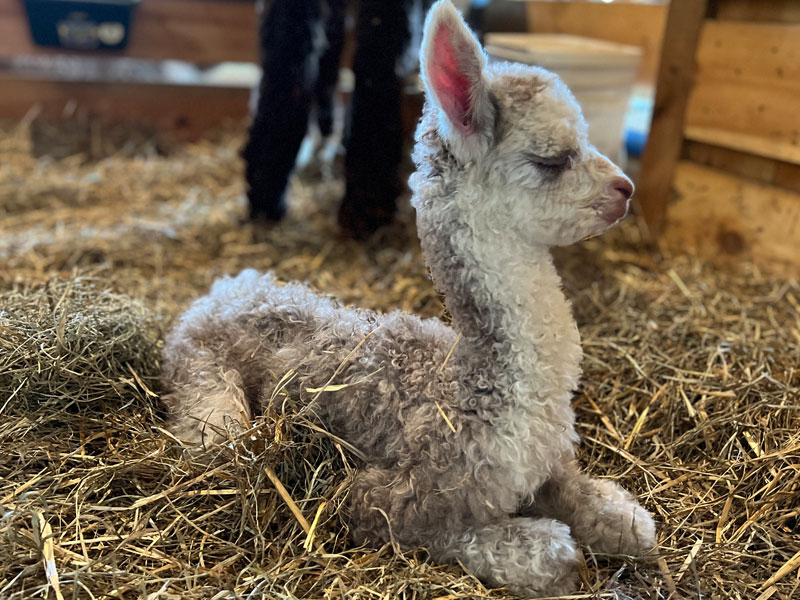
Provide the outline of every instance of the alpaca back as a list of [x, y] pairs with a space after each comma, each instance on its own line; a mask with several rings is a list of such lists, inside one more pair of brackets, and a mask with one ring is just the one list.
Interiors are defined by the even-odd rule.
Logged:
[[431, 436], [425, 431], [435, 415], [438, 425], [446, 427], [430, 397], [456, 398], [460, 393], [446, 362], [457, 335], [437, 319], [422, 319], [400, 311], [382, 315], [370, 310], [346, 308], [338, 301], [316, 293], [300, 283], [279, 284], [271, 274], [259, 275], [255, 270], [245, 270], [235, 278], [225, 277], [215, 282], [209, 294], [195, 301], [166, 338], [162, 376], [172, 392], [164, 398], [174, 418], [184, 415], [213, 393], [197, 385], [217, 374], [243, 390], [248, 417], [264, 413], [279, 381], [287, 393], [306, 404], [328, 430], [350, 442], [368, 457], [378, 460], [405, 460], [415, 454], [412, 447]]

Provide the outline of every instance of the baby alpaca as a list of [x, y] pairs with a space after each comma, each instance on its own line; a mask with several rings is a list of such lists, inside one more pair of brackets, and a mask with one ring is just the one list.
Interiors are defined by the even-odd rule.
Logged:
[[588, 143], [586, 124], [572, 95], [558, 77], [542, 69], [512, 64], [487, 65], [483, 52], [449, 0], [441, 0], [428, 14], [421, 54], [427, 104], [417, 133], [414, 157], [417, 168], [410, 181], [425, 258], [453, 316], [454, 326], [396, 311], [387, 315], [347, 308], [298, 284], [277, 285], [271, 276], [248, 271], [220, 281], [188, 310], [167, 340], [164, 372], [175, 435], [200, 445], [215, 441], [224, 422], [257, 412], [283, 373], [295, 368], [292, 393], [311, 402], [310, 388], [347, 382], [348, 389], [322, 394], [312, 408], [329, 429], [361, 450], [368, 458], [351, 491], [348, 514], [354, 541], [378, 545], [392, 538], [405, 547], [427, 546], [435, 560], [459, 562], [490, 585], [533, 596], [565, 594], [577, 589], [576, 544], [583, 543], [602, 553], [644, 554], [656, 545], [653, 519], [630, 494], [609, 480], [594, 479], [580, 472], [574, 459], [577, 437], [570, 400], [580, 377], [581, 350], [579, 334], [547, 248], [602, 233], [626, 215], [633, 186], [620, 170]]

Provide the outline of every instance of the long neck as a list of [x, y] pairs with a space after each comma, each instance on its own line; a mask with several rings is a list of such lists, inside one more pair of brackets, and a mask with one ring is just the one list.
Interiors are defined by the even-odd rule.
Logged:
[[423, 245], [436, 285], [444, 295], [456, 329], [462, 336], [453, 353], [452, 360], [458, 377], [475, 391], [478, 398], [486, 397], [486, 405], [478, 408], [493, 414], [523, 410], [534, 416], [571, 426], [572, 416], [569, 399], [577, 384], [580, 373], [581, 351], [579, 334], [548, 249], [544, 247], [527, 248], [522, 255], [517, 247], [500, 236], [484, 243], [465, 227], [447, 235], [423, 236]]

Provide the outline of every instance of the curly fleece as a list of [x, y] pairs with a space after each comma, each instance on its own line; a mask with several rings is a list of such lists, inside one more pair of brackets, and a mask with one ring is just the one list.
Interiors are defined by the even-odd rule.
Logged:
[[508, 64], [486, 65], [485, 55], [449, 1], [437, 2], [428, 15], [421, 54], [427, 101], [413, 157], [418, 168], [410, 180], [424, 255], [453, 318], [453, 326], [398, 311], [387, 314], [347, 307], [298, 283], [279, 285], [271, 275], [248, 270], [233, 278], [222, 278], [185, 313], [166, 341], [164, 372], [174, 434], [189, 443], [214, 443], [226, 421], [259, 412], [282, 376], [292, 368], [298, 374], [289, 385], [291, 393], [311, 403], [315, 394], [307, 391], [330, 382], [350, 384], [344, 391], [322, 393], [311, 408], [332, 432], [359, 448], [367, 458], [350, 494], [348, 512], [354, 542], [380, 544], [392, 538], [405, 547], [427, 546], [435, 560], [459, 562], [487, 583], [532, 596], [568, 593], [577, 589], [577, 543], [584, 543], [601, 553], [643, 554], [655, 546], [655, 527], [650, 514], [614, 482], [582, 474], [573, 459], [577, 437], [570, 400], [579, 380], [582, 355], [578, 330], [547, 248], [602, 233], [625, 214], [633, 188], [618, 168], [589, 145], [585, 122], [571, 93], [556, 76], [542, 69]]

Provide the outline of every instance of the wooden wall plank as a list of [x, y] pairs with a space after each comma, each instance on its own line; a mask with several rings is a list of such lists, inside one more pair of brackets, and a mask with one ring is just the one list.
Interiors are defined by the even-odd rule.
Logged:
[[[149, 0], [141, 3], [136, 11], [128, 47], [120, 52], [102, 52], [106, 55], [119, 55], [150, 59], [175, 59], [210, 64], [227, 61], [258, 62], [257, 19], [253, 1], [187, 0]], [[61, 51], [57, 48], [36, 46], [31, 39], [23, 4], [16, 0], [4, 0], [0, 4], [0, 56], [11, 56], [17, 54], [34, 54]]]
[[223, 2], [211, 0], [158, 0], [157, 2], [147, 1], [141, 3], [128, 49], [125, 54], [143, 58], [173, 58], [199, 63], [213, 63], [226, 61], [259, 62], [257, 37], [258, 21], [253, 2]]
[[666, 7], [662, 5], [651, 5], [622, 3], [604, 4], [593, 2], [562, 2], [532, 1], [526, 3], [528, 30], [537, 33], [563, 33], [584, 36], [643, 47], [644, 55], [638, 78], [643, 83], [655, 84], [658, 68], [659, 57], [666, 19]]
[[759, 21], [790, 22], [800, 22], [800, 2], [793, 0], [717, 0], [716, 18], [722, 20]]
[[692, 80], [695, 62], [695, 50], [706, 11], [706, 0], [671, 0], [661, 54], [653, 117], [649, 138], [643, 158], [636, 199], [648, 225], [653, 233], [658, 234], [664, 227], [674, 168], [681, 155], [684, 115]]
[[794, 265], [794, 271], [800, 264], [800, 194], [766, 184], [748, 180], [687, 161], [677, 164], [674, 182], [677, 200], [670, 206], [668, 225], [663, 237], [668, 246], [714, 258], [750, 258], [765, 265]]
[[248, 115], [249, 89], [200, 86], [185, 86], [148, 84], [61, 82], [24, 79], [0, 74], [0, 88], [14, 91], [0, 98], [0, 118], [18, 118], [36, 106], [46, 118], [62, 118], [66, 106], [71, 105], [83, 114], [95, 116], [107, 121], [139, 122], [161, 131], [169, 131], [184, 139], [192, 139], [230, 119], [243, 119]]
[[800, 165], [784, 163], [777, 163], [774, 179], [774, 183], [779, 186], [799, 192], [800, 192]]
[[795, 106], [800, 95], [800, 24], [719, 22], [710, 20], [705, 22], [698, 46], [695, 85], [690, 96], [686, 117], [686, 134], [690, 138], [791, 162], [800, 162], [800, 113]]
[[[686, 139], [710, 144], [791, 163], [800, 164], [800, 150], [795, 141], [797, 139], [795, 134], [790, 132], [791, 137], [787, 140], [781, 132], [777, 131], [771, 136], [759, 131], [753, 133], [747, 132], [733, 131], [728, 127], [729, 123], [724, 122], [720, 125], [706, 127], [693, 125], [684, 127], [684, 134]], [[732, 118], [744, 118], [739, 116], [744, 111], [729, 107], [726, 112], [740, 114]]]
[[697, 51], [696, 83], [690, 97], [686, 117], [686, 135], [692, 139], [706, 142], [781, 160], [800, 163], [800, 113], [795, 106], [800, 93], [800, 24], [778, 24], [721, 22], [708, 20], [704, 25]]
[[36, 51], [36, 47], [33, 43], [24, 9], [23, 3], [17, 0], [7, 0], [0, 3], [0, 56], [11, 56], [17, 54], [28, 54]]
[[683, 158], [688, 160], [733, 174], [782, 187], [800, 193], [800, 165], [773, 159], [727, 148], [690, 140], [684, 142]]
[[715, 20], [706, 20], [697, 46], [697, 78], [702, 79], [709, 77], [750, 82], [763, 82], [775, 85], [791, 84], [800, 80], [800, 24], [723, 22]]
[[694, 162], [704, 165], [768, 183], [774, 182], [778, 162], [772, 159], [733, 150], [700, 142], [689, 141], [684, 144], [683, 157]]

